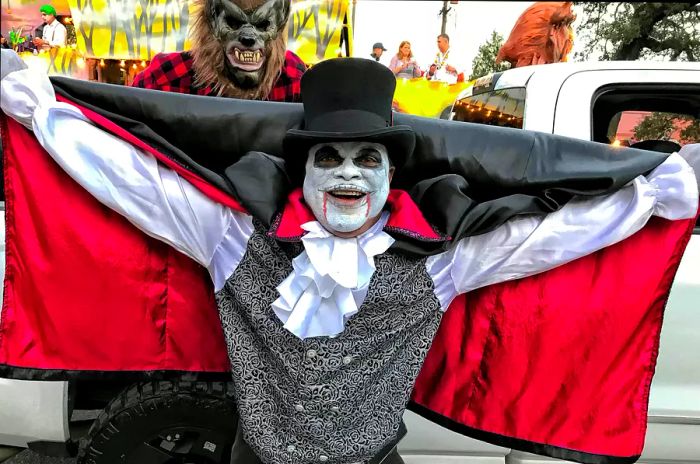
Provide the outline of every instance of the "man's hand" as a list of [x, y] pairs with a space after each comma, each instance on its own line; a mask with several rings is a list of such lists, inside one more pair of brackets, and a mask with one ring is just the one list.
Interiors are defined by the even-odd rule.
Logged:
[[33, 40], [33, 44], [36, 46], [40, 46], [47, 42], [46, 41], [40, 38], [36, 37]]
[[455, 73], [457, 72], [456, 68], [448, 64], [447, 66], [446, 64], [446, 70], [451, 73]]

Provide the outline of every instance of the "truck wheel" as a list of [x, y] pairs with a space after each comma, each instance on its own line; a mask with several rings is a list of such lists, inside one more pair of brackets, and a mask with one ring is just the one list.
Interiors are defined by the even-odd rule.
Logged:
[[230, 382], [218, 382], [154, 381], [132, 385], [112, 400], [93, 423], [87, 435], [80, 440], [77, 462], [82, 464], [229, 464], [231, 448], [235, 437], [238, 419]]

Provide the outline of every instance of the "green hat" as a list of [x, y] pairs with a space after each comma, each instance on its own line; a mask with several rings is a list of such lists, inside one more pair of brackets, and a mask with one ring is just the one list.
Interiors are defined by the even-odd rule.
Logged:
[[44, 4], [46, 5], [41, 6], [39, 10], [40, 12], [48, 15], [52, 15], [55, 17], [57, 14], [56, 10], [53, 6], [49, 4]]

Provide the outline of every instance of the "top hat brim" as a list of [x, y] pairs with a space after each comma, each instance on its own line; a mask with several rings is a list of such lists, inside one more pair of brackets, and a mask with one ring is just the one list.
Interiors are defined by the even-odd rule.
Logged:
[[393, 166], [400, 168], [412, 153], [415, 146], [415, 133], [410, 126], [400, 125], [360, 132], [337, 132], [311, 131], [295, 129], [288, 130], [283, 141], [284, 158], [288, 158], [288, 165], [300, 165], [303, 171], [306, 161], [306, 157], [301, 158], [304, 162], [300, 162], [300, 155], [305, 155], [313, 145], [326, 142], [363, 141], [381, 144], [387, 148], [387, 152]]

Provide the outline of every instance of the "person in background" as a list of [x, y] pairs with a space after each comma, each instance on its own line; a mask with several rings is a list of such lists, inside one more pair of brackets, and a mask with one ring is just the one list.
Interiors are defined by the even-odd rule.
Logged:
[[421, 77], [423, 74], [416, 62], [411, 51], [411, 45], [409, 41], [402, 41], [399, 46], [398, 53], [392, 57], [389, 67], [397, 78], [408, 78]]
[[8, 49], [11, 48], [8, 42], [5, 37], [1, 34], [0, 35], [0, 48]]
[[439, 50], [435, 58], [434, 64], [436, 67], [436, 71], [430, 79], [450, 83], [457, 83], [458, 72], [457, 68], [450, 59], [450, 37], [446, 34], [440, 34], [437, 38], [437, 45]]
[[54, 7], [48, 4], [46, 4], [40, 7], [40, 11], [42, 19], [45, 23], [43, 29], [41, 39], [39, 36], [35, 37], [33, 41], [36, 47], [40, 50], [48, 50], [54, 47], [66, 47], [66, 29], [64, 25], [59, 22], [56, 18], [57, 13]]
[[378, 42], [373, 45], [373, 50], [371, 54], [370, 55], [374, 60], [379, 62], [383, 52], [387, 50], [383, 45], [383, 43], [379, 42]]

